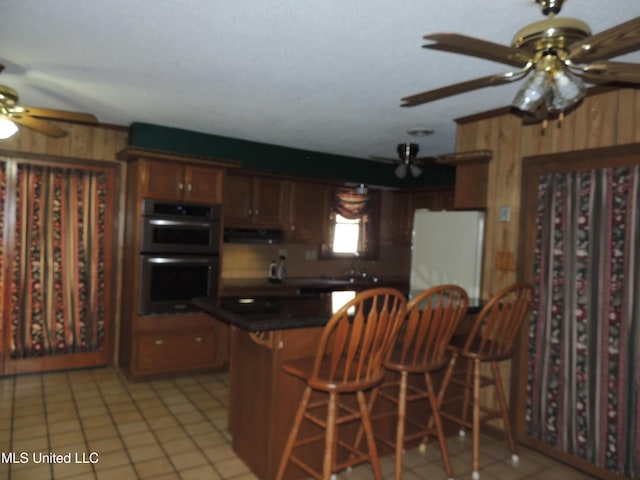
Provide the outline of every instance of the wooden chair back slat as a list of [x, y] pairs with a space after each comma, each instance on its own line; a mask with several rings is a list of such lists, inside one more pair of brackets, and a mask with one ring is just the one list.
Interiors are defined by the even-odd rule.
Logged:
[[490, 299], [478, 315], [464, 348], [464, 353], [471, 353], [483, 357], [491, 358], [506, 357], [512, 354], [513, 345], [518, 331], [530, 310], [533, 294], [533, 287], [526, 283], [520, 282], [504, 288]]
[[444, 361], [447, 347], [460, 321], [466, 313], [468, 308], [468, 295], [464, 289], [456, 285], [440, 285], [424, 291], [412, 299], [407, 306], [407, 314], [397, 341], [400, 348], [393, 353], [399, 355], [391, 361], [403, 364], [416, 366], [434, 364]]
[[311, 383], [341, 384], [369, 382], [383, 376], [382, 363], [393, 344], [397, 331], [406, 311], [406, 297], [399, 291], [392, 288], [373, 288], [360, 293], [336, 312], [327, 323], [321, 338], [310, 379]]

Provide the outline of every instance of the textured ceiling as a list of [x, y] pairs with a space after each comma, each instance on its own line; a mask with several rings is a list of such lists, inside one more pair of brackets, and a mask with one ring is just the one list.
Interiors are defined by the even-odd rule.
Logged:
[[[126, 126], [137, 121], [314, 151], [366, 158], [372, 155], [393, 157], [398, 142], [413, 141], [420, 144], [420, 156], [452, 152], [456, 141], [454, 119], [508, 105], [517, 90], [519, 83], [484, 89], [412, 108], [400, 108], [400, 97], [449, 84], [512, 69], [505, 65], [461, 55], [422, 49], [424, 33], [456, 32], [508, 45], [517, 29], [544, 18], [534, 0], [464, 0], [446, 1], [412, 0], [331, 0], [317, 1], [285, 0], [55, 0], [3, 0], [0, 34], [0, 62], [6, 66], [0, 82], [17, 90], [22, 104], [94, 113], [101, 122]], [[595, 33], [640, 15], [640, 0], [567, 0], [560, 15], [585, 20]], [[417, 125], [435, 129], [433, 136], [417, 138], [407, 135], [406, 130]], [[619, 58], [640, 64], [640, 52]]]

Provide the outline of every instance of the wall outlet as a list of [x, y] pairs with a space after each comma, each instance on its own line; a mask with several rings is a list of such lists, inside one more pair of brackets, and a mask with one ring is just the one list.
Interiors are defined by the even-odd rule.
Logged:
[[278, 255], [279, 257], [282, 256], [286, 258], [288, 258], [288, 253], [287, 249], [279, 249], [278, 251]]
[[305, 252], [305, 260], [317, 260], [318, 258], [318, 254], [317, 250], [308, 250], [306, 251]]

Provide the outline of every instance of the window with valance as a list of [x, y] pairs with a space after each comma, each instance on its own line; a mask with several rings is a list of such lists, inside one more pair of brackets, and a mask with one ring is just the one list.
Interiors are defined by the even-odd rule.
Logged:
[[370, 189], [365, 192], [359, 192], [353, 189], [339, 188], [334, 190], [332, 197], [330, 217], [330, 224], [328, 244], [323, 249], [323, 255], [328, 256], [339, 257], [356, 255], [362, 258], [377, 258], [380, 199], [379, 192]]

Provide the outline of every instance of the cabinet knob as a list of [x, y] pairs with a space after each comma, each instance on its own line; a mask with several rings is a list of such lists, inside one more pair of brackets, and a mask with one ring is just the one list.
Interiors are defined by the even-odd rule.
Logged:
[[250, 209], [248, 209], [248, 214], [249, 216], [252, 215], [252, 210]]
[[164, 343], [163, 340], [159, 339], [157, 340], [155, 340], [154, 344], [157, 345], [162, 345]]
[[178, 190], [183, 190], [184, 188], [184, 186], [182, 182], [179, 182], [178, 188], [180, 189]]
[[203, 337], [199, 336], [195, 337], [195, 342], [199, 342], [198, 343], [203, 341]]
[[189, 184], [188, 185], [187, 189], [190, 193], [192, 190], [192, 184], [191, 183]]
[[259, 211], [257, 208], [255, 211], [255, 215], [259, 215]]

